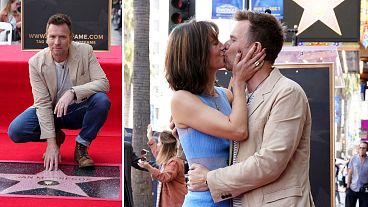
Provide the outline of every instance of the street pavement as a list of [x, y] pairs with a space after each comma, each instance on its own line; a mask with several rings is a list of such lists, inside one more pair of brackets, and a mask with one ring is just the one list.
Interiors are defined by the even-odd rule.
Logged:
[[340, 200], [341, 203], [339, 204], [337, 197], [335, 195], [335, 203], [336, 205], [334, 206], [339, 207], [344, 207], [345, 205], [345, 192], [340, 192], [339, 190]]
[[[344, 191], [339, 191], [340, 198], [341, 204], [339, 204], [336, 195], [335, 197], [335, 201], [336, 205], [334, 206], [339, 207], [345, 207], [345, 195], [346, 195]], [[359, 202], [358, 204], [359, 200], [356, 205], [356, 207], [359, 207]]]
[[118, 26], [116, 25], [114, 25], [111, 21], [111, 45], [121, 45], [121, 41], [122, 37], [121, 28], [117, 30], [114, 29]]
[[111, 26], [111, 45], [122, 45], [122, 29], [120, 28], [119, 30], [115, 30], [115, 27], [112, 23]]

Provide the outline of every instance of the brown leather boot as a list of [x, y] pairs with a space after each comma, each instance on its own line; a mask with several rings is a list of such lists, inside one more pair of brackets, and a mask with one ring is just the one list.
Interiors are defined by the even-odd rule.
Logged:
[[79, 162], [79, 167], [82, 168], [86, 167], [90, 167], [94, 166], [94, 162], [88, 154], [87, 149], [87, 147], [77, 142], [76, 143], [74, 154], [74, 159], [78, 164]]
[[[55, 140], [56, 138], [56, 143], [60, 150], [61, 145], [64, 143], [66, 135], [65, 134], [62, 130], [58, 130], [57, 132], [56, 130], [56, 136]], [[43, 160], [45, 156], [45, 152], [42, 157]]]

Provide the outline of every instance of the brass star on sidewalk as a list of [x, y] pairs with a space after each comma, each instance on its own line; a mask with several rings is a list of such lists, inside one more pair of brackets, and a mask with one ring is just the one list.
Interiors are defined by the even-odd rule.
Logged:
[[62, 191], [83, 196], [89, 197], [76, 183], [82, 183], [95, 181], [112, 179], [116, 179], [116, 177], [102, 177], [80, 176], [69, 176], [65, 174], [60, 169], [57, 171], [43, 171], [36, 174], [1, 174], [0, 172], [0, 177], [11, 180], [20, 181], [16, 184], [12, 186], [1, 191], [0, 194], [7, 194], [15, 192], [37, 189], [42, 188], [48, 188]]
[[298, 28], [298, 35], [304, 31], [312, 25], [319, 20], [335, 32], [341, 36], [342, 34], [335, 14], [334, 9], [345, 0], [292, 0], [304, 9]]

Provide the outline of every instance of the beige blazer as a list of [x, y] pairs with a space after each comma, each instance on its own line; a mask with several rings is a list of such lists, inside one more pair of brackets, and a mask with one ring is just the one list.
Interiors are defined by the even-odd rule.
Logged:
[[[29, 59], [29, 69], [30, 79], [34, 101], [33, 108], [35, 106], [41, 130], [41, 139], [51, 138], [55, 137], [55, 131], [53, 110], [56, 104], [57, 85], [56, 66], [54, 62], [49, 48], [45, 48]], [[109, 90], [109, 82], [98, 61], [97, 60], [92, 48], [90, 45], [82, 43], [72, 42], [69, 51], [69, 56], [67, 60], [70, 78], [77, 98], [77, 102], [81, 102], [87, 99], [92, 95], [98, 92], [103, 92], [107, 93]]]
[[215, 202], [235, 197], [240, 195], [243, 207], [309, 207], [314, 205], [311, 193], [309, 177], [310, 141], [311, 123], [311, 117], [309, 105], [307, 98], [303, 90], [298, 84], [282, 75], [279, 70], [275, 68], [259, 89], [255, 92], [254, 97], [248, 106], [249, 128], [249, 139], [240, 143], [237, 164], [224, 168], [209, 172], [207, 178], [210, 191]]

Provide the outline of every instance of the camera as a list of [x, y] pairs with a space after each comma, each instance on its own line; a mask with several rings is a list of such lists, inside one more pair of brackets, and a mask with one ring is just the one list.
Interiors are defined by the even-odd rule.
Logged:
[[142, 149], [140, 153], [141, 157], [139, 158], [143, 161], [146, 161], [148, 159], [146, 157], [149, 151], [145, 149]]

